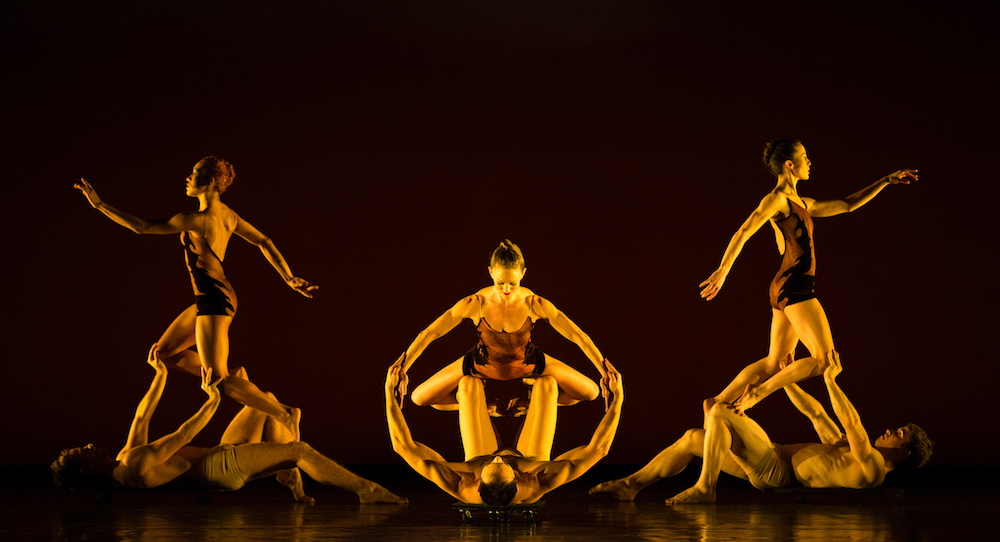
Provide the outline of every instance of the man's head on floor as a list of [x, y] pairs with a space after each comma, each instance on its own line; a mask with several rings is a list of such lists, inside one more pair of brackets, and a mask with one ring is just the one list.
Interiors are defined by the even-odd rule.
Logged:
[[117, 462], [111, 457], [108, 450], [95, 447], [92, 443], [85, 446], [62, 450], [57, 458], [51, 465], [54, 485], [61, 488], [72, 489], [84, 489], [101, 487], [109, 485], [111, 481], [109, 474]]
[[481, 472], [479, 492], [484, 503], [495, 505], [506, 505], [512, 502], [517, 492], [517, 484], [513, 468], [505, 463], [501, 456], [496, 456], [492, 462], [484, 466]]
[[907, 469], [918, 468], [926, 464], [933, 452], [933, 443], [924, 430], [915, 424], [911, 423], [893, 430], [889, 429], [875, 440], [874, 446], [882, 450], [884, 455], [893, 455], [893, 467]]

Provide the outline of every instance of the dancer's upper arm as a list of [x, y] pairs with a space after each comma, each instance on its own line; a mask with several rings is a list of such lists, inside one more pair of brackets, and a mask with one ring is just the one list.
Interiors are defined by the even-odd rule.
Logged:
[[252, 244], [259, 247], [269, 241], [269, 238], [250, 223], [240, 217], [237, 213], [232, 212], [236, 219], [236, 225], [234, 231], [235, 234]]
[[433, 341], [443, 336], [452, 330], [465, 318], [471, 318], [478, 307], [478, 298], [475, 294], [460, 300], [436, 319], [416, 336], [407, 349], [403, 369], [405, 373], [428, 345]]

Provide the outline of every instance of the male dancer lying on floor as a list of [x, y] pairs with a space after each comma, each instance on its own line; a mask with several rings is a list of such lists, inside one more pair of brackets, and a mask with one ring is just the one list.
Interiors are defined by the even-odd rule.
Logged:
[[[299, 468], [319, 483], [340, 487], [356, 493], [362, 503], [405, 503], [406, 499], [396, 496], [380, 485], [355, 475], [303, 442], [295, 440], [285, 426], [260, 411], [245, 406], [235, 417], [226, 430], [218, 447], [204, 448], [188, 445], [214, 415], [220, 402], [219, 381], [211, 382], [211, 369], [203, 369], [201, 387], [209, 397], [195, 415], [181, 425], [178, 430], [152, 442], [148, 442], [148, 426], [166, 384], [167, 370], [153, 344], [147, 361], [156, 371], [149, 389], [139, 404], [124, 447], [113, 460], [107, 450], [90, 445], [64, 450], [52, 465], [54, 481], [58, 486], [79, 487], [96, 487], [113, 483], [134, 488], [154, 488], [181, 477], [194, 478], [211, 487], [239, 490], [248, 481], [276, 474], [279, 481], [290, 488], [298, 501], [312, 503], [313, 499], [304, 494]], [[245, 370], [235, 373], [246, 379]]]
[[498, 444], [488, 412], [482, 379], [471, 376], [462, 376], [457, 389], [460, 426], [465, 455], [465, 462], [448, 462], [437, 452], [412, 438], [395, 393], [401, 376], [403, 356], [388, 369], [385, 385], [386, 411], [390, 436], [395, 451], [418, 473], [464, 503], [505, 505], [534, 503], [547, 493], [581, 476], [609, 452], [619, 421], [624, 396], [621, 374], [605, 359], [606, 374], [604, 383], [614, 396], [590, 443], [570, 450], [551, 461], [550, 457], [557, 417], [558, 386], [552, 376], [541, 376], [535, 379], [523, 426], [515, 448], [498, 449]]
[[810, 419], [822, 442], [788, 445], [774, 444], [757, 423], [723, 404], [716, 404], [707, 416], [705, 429], [690, 429], [672, 445], [662, 451], [644, 467], [628, 477], [599, 484], [590, 490], [591, 494], [608, 493], [621, 500], [631, 501], [640, 490], [657, 481], [680, 473], [696, 455], [704, 458], [700, 479], [693, 487], [667, 500], [667, 504], [694, 503], [711, 503], [715, 501], [715, 489], [720, 471], [748, 480], [759, 489], [784, 487], [797, 480], [806, 487], [823, 488], [868, 488], [880, 485], [893, 468], [920, 467], [929, 459], [933, 444], [922, 429], [913, 424], [887, 431], [872, 445], [857, 412], [834, 379], [843, 370], [838, 354], [832, 350], [827, 356], [829, 363], [823, 375], [834, 410], [844, 429], [842, 433], [817, 400], [793, 383], [784, 388], [792, 403]]

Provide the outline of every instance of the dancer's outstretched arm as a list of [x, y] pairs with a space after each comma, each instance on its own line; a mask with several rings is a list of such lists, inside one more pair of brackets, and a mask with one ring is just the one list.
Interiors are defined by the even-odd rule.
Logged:
[[538, 478], [541, 492], [544, 493], [577, 479], [608, 454], [612, 445], [620, 419], [624, 396], [623, 384], [621, 375], [609, 361], [605, 360], [606, 386], [612, 393], [610, 404], [589, 443], [565, 452], [546, 465], [543, 472], [539, 474]]
[[155, 369], [155, 374], [147, 392], [137, 406], [125, 445], [118, 454], [116, 460], [121, 461], [127, 451], [133, 448], [148, 444], [148, 433], [149, 423], [161, 397], [164, 389], [167, 377], [167, 367], [160, 359], [155, 342], [148, 353], [147, 362]]
[[396, 393], [402, 373], [403, 355], [388, 369], [385, 385], [386, 414], [390, 438], [394, 451], [404, 459], [416, 472], [456, 498], [461, 498], [458, 492], [460, 476], [440, 454], [422, 443], [414, 441], [396, 397]]
[[701, 297], [707, 300], [712, 300], [720, 291], [730, 271], [746, 242], [771, 218], [778, 212], [784, 208], [786, 197], [778, 192], [772, 191], [761, 200], [758, 206], [747, 218], [732, 237], [725, 251], [719, 267], [711, 276], [699, 285], [702, 289], [700, 293]]
[[828, 355], [828, 365], [823, 375], [835, 414], [844, 428], [851, 451], [866, 481], [872, 484], [878, 484], [885, 472], [885, 464], [884, 457], [872, 445], [866, 431], [861, 422], [860, 415], [836, 382], [836, 377], [843, 371], [839, 355], [836, 351], [831, 351]]
[[398, 391], [400, 401], [406, 395], [408, 382], [407, 371], [430, 343], [446, 334], [456, 327], [464, 318], [471, 318], [478, 313], [479, 303], [476, 295], [471, 295], [460, 300], [423, 330], [417, 336], [411, 343], [398, 363], [401, 367], [399, 378]]
[[212, 381], [212, 369], [202, 369], [202, 388], [209, 397], [198, 411], [175, 431], [148, 444], [140, 445], [124, 451], [121, 455], [121, 462], [116, 469], [116, 477], [131, 487], [154, 487], [173, 479], [183, 471], [176, 465], [168, 464], [182, 447], [188, 444], [207, 424], [217, 410], [221, 397], [218, 387], [219, 381]]
[[80, 190], [88, 200], [91, 205], [118, 224], [138, 234], [175, 234], [187, 230], [196, 230], [201, 224], [197, 219], [198, 213], [179, 213], [166, 220], [145, 220], [119, 210], [102, 201], [90, 183], [81, 178], [79, 183], [75, 183], [74, 187]]
[[872, 200], [882, 189], [892, 184], [907, 184], [918, 179], [917, 169], [902, 169], [883, 177], [874, 183], [861, 190], [842, 199], [817, 201], [811, 198], [802, 198], [806, 205], [807, 210], [812, 217], [827, 217], [852, 212]]
[[798, 410], [809, 418], [822, 443], [827, 444], [834, 444], [844, 440], [844, 434], [827, 413], [821, 403], [811, 395], [804, 391], [796, 384], [789, 384], [784, 387], [787, 396]]
[[578, 346], [598, 370], [601, 375], [602, 389], [603, 395], [607, 398], [607, 389], [603, 386], [606, 374], [605, 359], [598, 347], [584, 331], [552, 303], [538, 295], [532, 296], [531, 309], [541, 317], [548, 320], [550, 325], [565, 338]]
[[313, 298], [313, 292], [320, 287], [292, 274], [289, 266], [271, 239], [234, 212], [237, 219], [237, 225], [234, 233], [260, 249], [264, 257], [278, 273], [287, 285], [307, 298]]

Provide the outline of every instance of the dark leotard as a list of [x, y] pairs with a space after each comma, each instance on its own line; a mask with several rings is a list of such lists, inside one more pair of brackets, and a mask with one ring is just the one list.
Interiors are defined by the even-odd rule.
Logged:
[[530, 342], [530, 335], [534, 325], [529, 315], [520, 329], [513, 332], [496, 331], [486, 321], [482, 314], [482, 301], [480, 297], [480, 315], [477, 330], [480, 339], [477, 346], [466, 354], [463, 361], [463, 373], [469, 375], [478, 375], [497, 380], [512, 380], [543, 373], [545, 365], [545, 355]]
[[813, 223], [807, 211], [789, 199], [791, 214], [783, 218], [774, 221], [783, 234], [785, 242], [784, 254], [779, 271], [771, 283], [769, 291], [770, 304], [773, 309], [782, 310], [789, 305], [815, 298], [814, 284], [816, 267], [813, 240]]
[[216, 255], [204, 237], [192, 235], [189, 231], [183, 231], [180, 236], [181, 241], [185, 249], [185, 259], [191, 277], [192, 285], [195, 296], [198, 315], [218, 315], [233, 316], [237, 309], [237, 300], [234, 290], [225, 275], [221, 260]]

